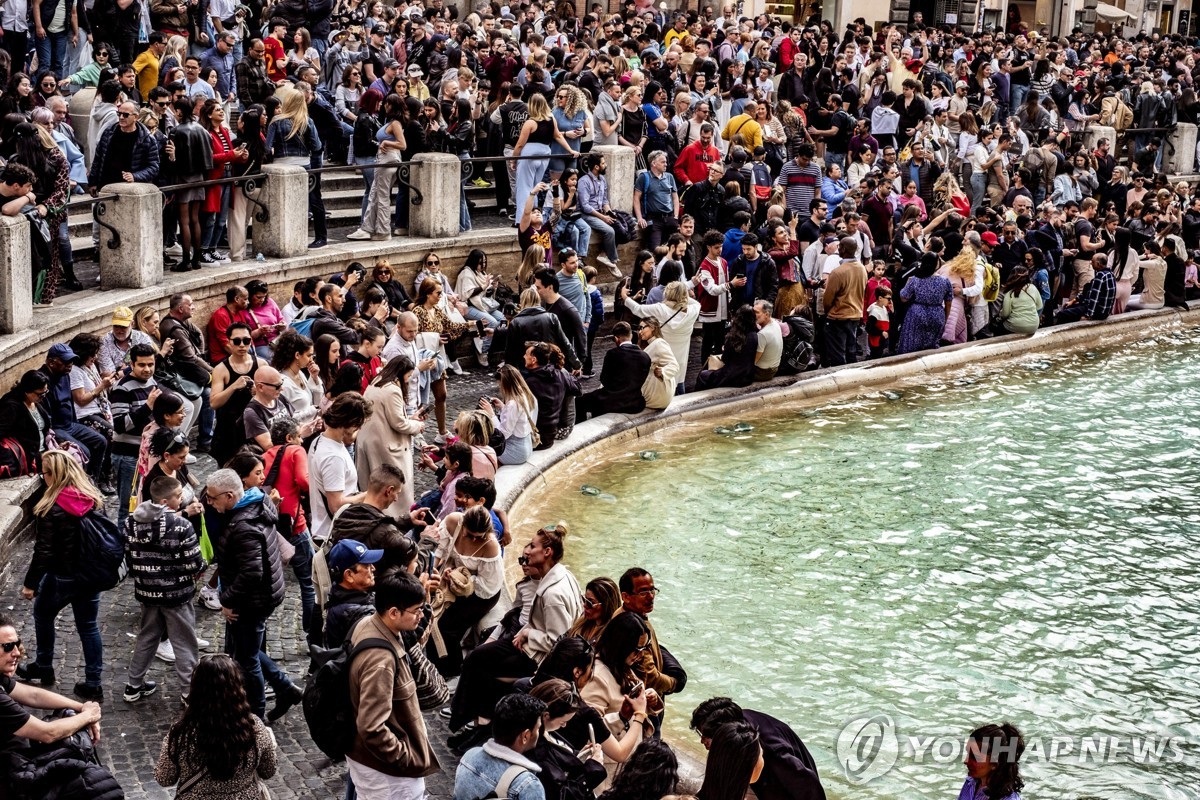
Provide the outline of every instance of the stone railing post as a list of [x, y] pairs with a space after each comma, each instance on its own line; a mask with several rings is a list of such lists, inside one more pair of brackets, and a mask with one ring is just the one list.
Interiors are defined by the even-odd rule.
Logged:
[[1086, 150], [1091, 151], [1095, 150], [1100, 139], [1105, 138], [1110, 142], [1110, 153], [1115, 154], [1118, 150], [1118, 142], [1115, 129], [1109, 126], [1093, 125], [1088, 125], [1082, 134], [1083, 143]]
[[[265, 257], [280, 258], [294, 257], [308, 252], [309, 235], [308, 218], [308, 172], [300, 166], [270, 164], [262, 168], [265, 178], [259, 181], [254, 197], [268, 209], [266, 222], [259, 220], [260, 208], [250, 202], [248, 212], [253, 220], [252, 242], [254, 253], [262, 253]], [[233, 191], [242, 191], [242, 186], [234, 184]]]
[[[155, 185], [143, 183], [120, 183], [106, 185], [99, 190], [101, 195], [115, 194], [118, 198], [100, 202], [96, 207], [97, 218], [101, 221], [98, 254], [102, 289], [127, 288], [143, 288], [162, 283], [163, 276], [163, 195]], [[110, 247], [115, 234], [103, 225], [111, 225], [116, 230], [116, 247]]]
[[10, 334], [25, 331], [31, 327], [33, 310], [30, 253], [30, 230], [28, 222], [24, 216], [0, 216], [0, 316], [0, 334]]
[[1180, 122], [1169, 136], [1169, 140], [1174, 150], [1166, 146], [1163, 155], [1163, 172], [1169, 175], [1190, 175], [1195, 174], [1197, 135], [1197, 126], [1193, 124]]
[[610, 204], [614, 209], [630, 213], [633, 213], [633, 196], [636, 171], [636, 156], [632, 148], [621, 145], [602, 145], [593, 147], [592, 152], [605, 156], [607, 169], [605, 177], [608, 183]]
[[412, 158], [411, 182], [422, 195], [421, 203], [416, 205], [410, 203], [409, 218], [409, 235], [414, 237], [435, 238], [455, 236], [460, 231], [460, 210], [462, 186], [462, 163], [457, 156], [445, 153], [421, 153]]

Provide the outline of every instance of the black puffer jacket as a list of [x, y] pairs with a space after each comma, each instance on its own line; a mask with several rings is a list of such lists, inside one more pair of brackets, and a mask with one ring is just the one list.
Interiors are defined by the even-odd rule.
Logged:
[[13, 800], [28, 800], [50, 798], [57, 800], [124, 800], [123, 790], [109, 771], [96, 762], [94, 748], [88, 733], [81, 731], [61, 741], [46, 745], [32, 743], [6, 754], [8, 792], [0, 795]]
[[23, 583], [25, 587], [37, 590], [45, 574], [70, 577], [79, 571], [81, 535], [80, 515], [71, 514], [56, 502], [44, 516], [34, 516], [35, 543], [33, 556]]
[[405, 530], [411, 526], [405, 514], [405, 519], [398, 521], [370, 504], [364, 503], [354, 503], [345, 508], [335, 521], [332, 536], [333, 543], [346, 539], [356, 541], [371, 549], [384, 549], [384, 557], [377, 566], [377, 580], [383, 576], [407, 568], [416, 553], [416, 546]]
[[273, 503], [256, 488], [246, 492], [239, 504], [230, 514], [225, 527], [218, 561], [222, 578], [220, 596], [221, 606], [236, 611], [247, 611], [257, 614], [267, 614], [282, 602], [285, 591], [283, 568], [277, 542], [276, 524], [278, 513]]
[[347, 589], [335, 584], [331, 589], [326, 604], [326, 615], [324, 635], [324, 641], [327, 648], [341, 647], [353, 627], [359, 620], [375, 612], [373, 594], [366, 592]]
[[525, 342], [537, 341], [555, 344], [563, 351], [568, 367], [574, 369], [580, 367], [576, 352], [564, 332], [561, 324], [556, 316], [542, 307], [530, 307], [522, 310], [510, 320], [507, 328], [505, 357], [506, 363], [518, 368], [524, 365]]

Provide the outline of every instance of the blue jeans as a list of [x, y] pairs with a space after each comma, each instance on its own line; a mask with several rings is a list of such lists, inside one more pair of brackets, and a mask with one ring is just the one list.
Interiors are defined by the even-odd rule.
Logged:
[[[365, 191], [361, 206], [361, 214], [365, 218], [367, 209], [368, 201], [372, 191], [374, 175], [374, 170], [370, 169], [364, 169], [362, 175], [365, 185]], [[363, 157], [355, 156], [353, 160], [353, 164], [374, 164], [376, 160], [375, 157]]]
[[[314, 554], [313, 542], [309, 532], [305, 532], [294, 541], [295, 553], [290, 562], [291, 567], [295, 575], [300, 588], [302, 607], [302, 623], [304, 631], [308, 635], [312, 618], [316, 608], [316, 595], [312, 576], [313, 572], [312, 565]], [[310, 638], [310, 643], [316, 643]]]
[[221, 206], [219, 211], [211, 214], [204, 214], [202, 222], [202, 240], [204, 249], [215, 250], [226, 231], [230, 197], [230, 185], [223, 185], [221, 195]]
[[573, 221], [561, 218], [555, 230], [556, 244], [559, 249], [569, 248], [579, 253], [581, 259], [586, 258], [591, 237], [591, 228], [585, 223], [582, 217]]
[[1010, 95], [1009, 108], [1018, 110], [1023, 103], [1030, 89], [1030, 84], [1022, 84], [1010, 83]]
[[266, 715], [265, 683], [269, 683], [278, 693], [286, 690], [291, 684], [290, 679], [262, 649], [268, 615], [256, 614], [250, 610], [241, 610], [237, 620], [226, 625], [226, 649], [238, 664], [244, 675], [247, 696], [253, 712], [262, 719]]
[[970, 177], [971, 199], [970, 213], [973, 217], [983, 202], [987, 197], [986, 186], [987, 188], [987, 174], [973, 172]]
[[118, 526], [123, 532], [125, 528], [125, 522], [129, 512], [129, 504], [133, 491], [133, 482], [136, 471], [137, 456], [118, 455], [114, 454], [111, 459], [118, 491]]
[[[581, 218], [590, 230], [600, 235], [602, 248], [604, 249], [606, 257], [616, 263], [618, 258], [617, 251], [616, 235], [612, 226], [596, 217], [586, 214]], [[580, 252], [582, 257], [587, 253], [586, 246]], [[590, 244], [590, 237], [588, 243]]]
[[98, 623], [98, 616], [100, 592], [77, 591], [73, 577], [48, 574], [43, 577], [33, 604], [37, 642], [35, 663], [40, 667], [46, 669], [52, 668], [56, 638], [55, 621], [59, 613], [68, 605], [72, 606], [76, 628], [81, 640], [85, 663], [85, 681], [88, 686], [100, 687], [103, 664], [103, 645]]
[[47, 31], [45, 38], [34, 37], [39, 68], [44, 69], [49, 68], [57, 78], [61, 79], [64, 75], [67, 59], [67, 49], [69, 41], [69, 33], [65, 30], [57, 33]]
[[[505, 323], [503, 317], [495, 314], [488, 314], [479, 310], [473, 306], [468, 305], [467, 319], [471, 321], [482, 320], [486, 326], [494, 329]], [[493, 336], [489, 335], [483, 338], [483, 352], [488, 352]]]

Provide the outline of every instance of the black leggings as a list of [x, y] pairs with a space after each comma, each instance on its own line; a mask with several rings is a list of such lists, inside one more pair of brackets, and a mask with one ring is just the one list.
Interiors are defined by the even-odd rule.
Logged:
[[440, 657], [432, 638], [427, 644], [426, 649], [428, 657], [442, 675], [447, 679], [459, 674], [463, 665], [462, 637], [474, 626], [495, 606], [499, 598], [499, 592], [490, 598], [484, 599], [475, 594], [465, 597], [459, 597], [446, 610], [438, 621], [438, 629], [443, 639], [447, 653], [444, 657]]
[[725, 321], [702, 323], [702, 337], [700, 366], [701, 370], [707, 369], [707, 360], [710, 355], [722, 353], [725, 336]]
[[513, 645], [511, 636], [481, 645], [463, 661], [458, 687], [451, 701], [451, 716], [449, 722], [451, 729], [457, 730], [478, 717], [491, 718], [494, 712], [496, 703], [503, 697], [513, 692], [513, 681], [520, 678], [533, 676], [537, 666], [534, 661]]

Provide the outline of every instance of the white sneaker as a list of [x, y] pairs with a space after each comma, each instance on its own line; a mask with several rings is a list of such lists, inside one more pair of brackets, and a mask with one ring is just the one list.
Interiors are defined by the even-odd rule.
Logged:
[[448, 369], [452, 374], [460, 376], [464, 374], [464, 371], [459, 363], [457, 359], [448, 365]]
[[217, 590], [213, 587], [205, 585], [201, 588], [200, 595], [201, 602], [204, 607], [211, 610], [221, 610], [221, 605]]
[[172, 663], [176, 661], [176, 656], [171, 643], [168, 639], [160, 642], [155, 653], [155, 657], [167, 663]]
[[346, 236], [347, 240], [362, 241], [371, 240], [372, 234], [360, 228], [351, 233]]
[[182, 246], [177, 242], [171, 246], [164, 249], [164, 254], [168, 255], [177, 256], [182, 256]]
[[602, 255], [597, 257], [596, 261], [606, 267], [615, 278], [622, 278], [622, 273], [615, 263], [605, 255]]
[[230, 255], [219, 251], [213, 251], [212, 256], [214, 260], [214, 263], [226, 264], [231, 263]]

